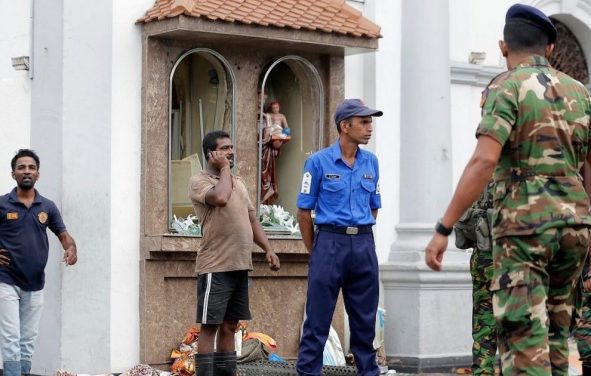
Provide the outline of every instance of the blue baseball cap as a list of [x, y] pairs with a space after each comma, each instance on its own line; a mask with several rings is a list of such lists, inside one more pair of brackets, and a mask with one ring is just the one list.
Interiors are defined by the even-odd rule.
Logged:
[[335, 117], [334, 117], [336, 125], [339, 125], [340, 121], [356, 116], [361, 117], [374, 116], [378, 117], [383, 115], [383, 112], [378, 110], [367, 107], [364, 102], [360, 99], [346, 99], [338, 105], [335, 112]]
[[515, 22], [521, 22], [529, 24], [538, 28], [545, 32], [548, 37], [548, 42], [551, 44], [556, 41], [557, 31], [551, 20], [540, 10], [534, 7], [522, 4], [515, 4], [508, 9], [505, 20], [506, 23]]

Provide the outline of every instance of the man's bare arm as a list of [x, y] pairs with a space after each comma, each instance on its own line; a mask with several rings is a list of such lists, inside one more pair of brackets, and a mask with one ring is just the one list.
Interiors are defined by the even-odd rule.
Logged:
[[76, 264], [77, 260], [77, 247], [75, 241], [67, 231], [63, 231], [57, 236], [62, 245], [64, 252], [63, 261], [68, 265], [72, 265]]
[[306, 248], [310, 252], [312, 252], [313, 241], [314, 237], [314, 231], [312, 218], [311, 214], [311, 210], [303, 209], [298, 209], [297, 218], [302, 238]]
[[249, 212], [249, 218], [251, 225], [253, 233], [253, 241], [261, 248], [265, 251], [267, 261], [271, 270], [276, 271], [280, 269], [280, 261], [278, 257], [272, 249], [264, 230], [258, 220], [254, 211]]

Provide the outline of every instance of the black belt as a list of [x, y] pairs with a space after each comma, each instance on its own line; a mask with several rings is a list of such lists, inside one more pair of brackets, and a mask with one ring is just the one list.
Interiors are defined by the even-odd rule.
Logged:
[[352, 235], [363, 234], [371, 233], [373, 225], [353, 226], [347, 226], [349, 227], [342, 226], [338, 226], [323, 224], [317, 225], [318, 231], [325, 231], [335, 233]]

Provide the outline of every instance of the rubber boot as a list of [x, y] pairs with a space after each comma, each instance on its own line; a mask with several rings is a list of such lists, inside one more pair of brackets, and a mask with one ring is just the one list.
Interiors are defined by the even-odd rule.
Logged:
[[4, 361], [3, 364], [3, 376], [21, 376], [21, 365], [20, 361]]
[[585, 361], [585, 359], [582, 363], [582, 375], [585, 376], [591, 376], [591, 360], [589, 361]]
[[213, 369], [213, 361], [214, 357], [213, 353], [207, 353], [199, 354], [199, 353], [195, 355], [196, 376], [214, 376]]
[[21, 374], [25, 376], [29, 376], [31, 372], [31, 361], [23, 360], [20, 361], [21, 370]]
[[237, 359], [236, 352], [226, 352], [224, 353], [214, 353], [214, 371], [213, 376], [235, 376], [237, 373]]

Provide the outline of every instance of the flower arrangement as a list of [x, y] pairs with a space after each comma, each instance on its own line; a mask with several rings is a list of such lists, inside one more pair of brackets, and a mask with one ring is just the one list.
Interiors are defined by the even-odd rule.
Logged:
[[279, 205], [260, 205], [260, 215], [259, 219], [262, 226], [267, 230], [283, 231], [287, 230], [292, 235], [299, 234], [299, 226], [294, 216]]
[[201, 227], [196, 216], [194, 215], [189, 215], [185, 218], [180, 217], [180, 218], [173, 214], [173, 219], [171, 223], [171, 227], [180, 235], [201, 236]]

